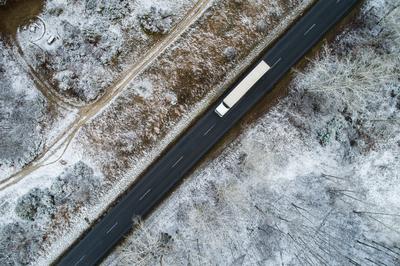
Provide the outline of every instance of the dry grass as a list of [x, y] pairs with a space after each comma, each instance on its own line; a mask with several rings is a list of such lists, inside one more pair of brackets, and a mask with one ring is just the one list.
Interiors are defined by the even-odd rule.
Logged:
[[[289, 17], [297, 2], [293, 2], [289, 5], [283, 1], [273, 1], [266, 3], [252, 3], [242, 4], [229, 1], [218, 1], [185, 34], [137, 79], [133, 81], [128, 89], [103, 113], [82, 130], [91, 153], [95, 157], [101, 154], [102, 169], [106, 176], [111, 179], [117, 178], [131, 167], [133, 163], [157, 145], [183, 117], [185, 113], [192, 111], [194, 106], [212, 93], [221, 91], [220, 85], [239, 63], [244, 61], [255, 47], [269, 35], [271, 31], [260, 32], [256, 30], [256, 26], [259, 21], [266, 21], [269, 29], [277, 27], [282, 22], [282, 18]], [[143, 97], [136, 92], [144, 81], [151, 92], [149, 97]], [[223, 54], [226, 47], [233, 47], [237, 51], [235, 59], [230, 60]], [[275, 18], [278, 14], [281, 20]]]

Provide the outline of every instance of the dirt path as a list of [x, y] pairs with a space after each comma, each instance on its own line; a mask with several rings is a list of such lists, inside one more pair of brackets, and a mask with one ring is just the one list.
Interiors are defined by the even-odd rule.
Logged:
[[[15, 58], [21, 66], [30, 76], [34, 82], [37, 88], [45, 97], [48, 101], [50, 105], [55, 105], [61, 108], [69, 111], [73, 111], [77, 112], [78, 108], [84, 105], [80, 103], [68, 99], [62, 95], [58, 93], [46, 79], [37, 71], [32, 66], [28, 61], [25, 55], [25, 51], [23, 47], [17, 37], [18, 34], [20, 34], [20, 27], [17, 28], [17, 33], [12, 35], [11, 40], [15, 47], [13, 50], [13, 54]], [[35, 43], [40, 40], [45, 36], [46, 30], [46, 23], [42, 17], [37, 16], [38, 21], [40, 21], [43, 26], [43, 31], [39, 38], [37, 38], [28, 42], [28, 45], [34, 46], [38, 49], [45, 53], [41, 47]]]
[[[184, 31], [202, 15], [208, 8], [213, 0], [199, 0], [196, 4], [182, 20], [172, 30], [170, 34], [144, 54], [144, 56], [138, 60], [139, 63], [134, 65], [122, 76], [124, 77], [119, 80], [110, 88], [106, 92], [99, 100], [80, 109], [78, 118], [47, 147], [44, 150], [36, 159], [19, 171], [0, 182], [0, 190], [3, 190], [19, 181], [29, 174], [41, 167], [57, 162], [62, 156], [80, 128], [96, 115], [102, 111], [126, 86], [149, 66], [160, 55], [173, 43], [181, 36]], [[57, 154], [60, 150], [62, 154]], [[48, 162], [51, 158], [52, 162]]]
[[18, 41], [13, 37], [13, 44], [17, 47], [13, 51], [13, 55], [21, 66], [27, 72], [34, 82], [37, 88], [44, 96], [48, 100], [49, 104], [53, 104], [62, 108], [63, 109], [71, 111], [76, 111], [80, 106], [72, 102], [67, 101], [64, 97], [58, 94], [54, 88], [52, 88], [50, 84], [40, 76], [40, 75], [27, 61], [24, 55], [23, 49]]

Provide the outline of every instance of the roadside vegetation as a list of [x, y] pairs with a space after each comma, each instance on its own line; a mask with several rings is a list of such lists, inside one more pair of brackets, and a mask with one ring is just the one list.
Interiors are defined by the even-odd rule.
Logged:
[[286, 27], [287, 23], [295, 19], [312, 1], [303, 1], [297, 0], [289, 2], [278, 0], [267, 2], [250, 2], [246, 4], [241, 1], [219, 0], [211, 3], [202, 16], [167, 49], [142, 73], [128, 84], [125, 90], [100, 114], [83, 126], [78, 136], [81, 143], [86, 146], [90, 156], [100, 162], [99, 167], [107, 178], [114, 182], [130, 173], [135, 166], [142, 163], [147, 156], [156, 150], [156, 156], [162, 149], [162, 142], [171, 141], [175, 135], [192, 121], [199, 112], [208, 106], [224, 89], [234, 75], [238, 75], [245, 65], [256, 56], [253, 51], [260, 47], [265, 47], [265, 43], [273, 41]]
[[400, 138], [400, 10], [396, 1], [370, 1], [363, 5], [361, 14], [332, 43], [326, 44], [305, 69], [297, 72], [289, 88], [289, 94], [270, 111], [253, 124], [217, 158], [197, 171], [129, 237], [121, 247], [105, 261], [104, 265], [338, 265], [400, 265], [400, 160], [399, 156]]
[[[1, 42], [1, 84], [1, 122], [8, 127], [0, 132], [8, 151], [0, 154], [0, 186], [0, 231], [4, 237], [0, 238], [0, 265], [29, 264], [45, 265], [50, 263], [102, 214], [106, 209], [177, 134], [187, 126], [229, 83], [267, 44], [273, 41], [313, 0], [273, 1], [252, 1], [248, 2], [224, 0], [202, 1], [75, 1], [7, 1], [6, 7], [16, 8], [11, 12], [3, 12], [0, 18]], [[13, 20], [22, 8], [29, 14], [18, 22]], [[124, 81], [117, 86], [113, 83], [126, 73]], [[3, 120], [3, 111], [9, 114]], [[14, 21], [11, 26], [4, 22]], [[2, 26], [7, 24], [7, 32]]]
[[[61, 229], [72, 215], [85, 204], [94, 203], [97, 198], [95, 193], [101, 182], [102, 178], [95, 174], [92, 168], [83, 162], [80, 162], [68, 168], [60, 175], [55, 177], [50, 186], [45, 188], [34, 188], [27, 191], [19, 197], [2, 198], [0, 208], [1, 223], [0, 230], [0, 265], [27, 265], [37, 259], [43, 249], [54, 237], [53, 232]], [[14, 210], [10, 209], [14, 205]]]

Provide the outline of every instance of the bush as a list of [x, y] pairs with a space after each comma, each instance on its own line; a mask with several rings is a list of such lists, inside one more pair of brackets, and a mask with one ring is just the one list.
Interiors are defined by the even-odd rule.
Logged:
[[170, 11], [152, 6], [146, 13], [140, 16], [139, 17], [139, 21], [141, 26], [145, 32], [152, 34], [165, 34], [169, 32], [172, 26], [173, 20], [173, 15]]
[[0, 40], [0, 151], [0, 165], [19, 168], [32, 160], [40, 152], [43, 147], [42, 122], [46, 116], [47, 102], [45, 98], [34, 87], [34, 85], [26, 73], [20, 70], [3, 43]]
[[36, 227], [30, 225], [26, 223], [10, 223], [1, 228], [0, 229], [0, 265], [26, 265], [32, 261], [37, 255], [37, 253], [43, 240], [43, 231]]
[[55, 204], [53, 196], [47, 188], [43, 190], [38, 188], [34, 188], [20, 198], [18, 200], [15, 210], [16, 214], [23, 219], [33, 221], [39, 217], [48, 216], [54, 213], [55, 209]]
[[95, 196], [96, 189], [100, 186], [100, 181], [98, 177], [94, 175], [93, 169], [84, 163], [80, 161], [56, 178], [50, 189], [53, 194], [56, 205], [60, 205], [66, 203], [72, 206], [80, 202], [86, 202], [92, 200]]

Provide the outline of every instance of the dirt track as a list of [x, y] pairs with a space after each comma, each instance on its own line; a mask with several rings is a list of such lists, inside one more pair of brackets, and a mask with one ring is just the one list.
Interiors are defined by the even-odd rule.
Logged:
[[[96, 115], [102, 111], [113, 99], [117, 97], [122, 90], [134, 79], [141, 73], [161, 54], [193, 23], [207, 10], [213, 0], [199, 0], [196, 4], [176, 26], [172, 29], [171, 33], [145, 53], [138, 61], [139, 63], [131, 66], [114, 85], [107, 89], [105, 94], [95, 102], [79, 109], [78, 118], [74, 120], [71, 124], [52, 141], [36, 159], [19, 171], [13, 174], [0, 182], [0, 191], [16, 183], [32, 172], [43, 166], [57, 162], [61, 157], [81, 127]], [[60, 105], [60, 99], [55, 99]], [[61, 154], [56, 154], [61, 150]], [[57, 158], [52, 158], [56, 155]]]

